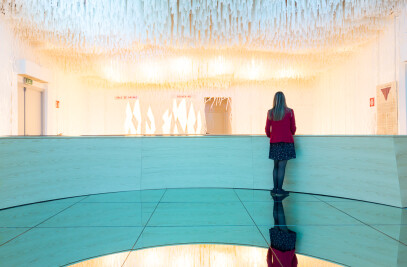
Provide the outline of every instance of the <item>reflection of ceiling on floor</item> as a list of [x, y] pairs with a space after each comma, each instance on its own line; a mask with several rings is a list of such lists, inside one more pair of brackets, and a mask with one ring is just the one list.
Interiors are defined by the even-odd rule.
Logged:
[[[76, 1], [20, 0], [0, 1], [0, 9], [11, 23], [18, 35], [45, 53], [56, 58], [69, 68], [78, 68], [78, 60], [89, 71], [88, 76], [95, 75], [112, 82], [163, 83], [177, 79], [172, 72], [181, 72], [184, 81], [226, 74], [232, 74], [237, 80], [259, 80], [297, 78], [304, 78], [312, 76], [328, 62], [326, 58], [341, 52], [351, 50], [358, 45], [372, 39], [385, 25], [389, 15], [399, 12], [406, 2], [405, 0], [380, 0], [370, 1], [348, 0], [277, 0], [271, 1], [199, 0], [189, 1], [178, 0], [158, 1], [142, 0], [130, 1], [124, 0]], [[144, 69], [142, 65], [133, 63], [145, 60], [151, 62], [146, 71], [135, 76], [129, 69]], [[158, 73], [152, 74], [149, 68], [158, 69]], [[107, 69], [97, 68], [101, 65], [107, 65]], [[217, 60], [224, 63], [218, 64], [211, 62]], [[178, 70], [181, 64], [185, 69]], [[188, 60], [193, 63], [191, 69]], [[210, 68], [214, 64], [219, 67]]]
[[[109, 266], [113, 263], [119, 266], [124, 262], [123, 266], [152, 267], [169, 267], [192, 266], [196, 267], [219, 266], [248, 267], [246, 266], [267, 267], [267, 248], [262, 248], [245, 246], [202, 244], [195, 244], [193, 245], [185, 245], [158, 247], [119, 253], [96, 258], [71, 265], [71, 267], [90, 267]], [[299, 266], [328, 267], [339, 267], [339, 265], [319, 259], [297, 254], [297, 256]]]

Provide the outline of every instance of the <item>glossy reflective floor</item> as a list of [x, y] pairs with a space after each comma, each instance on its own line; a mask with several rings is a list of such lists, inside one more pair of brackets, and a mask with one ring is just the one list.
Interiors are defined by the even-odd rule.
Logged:
[[282, 201], [272, 198], [269, 191], [234, 189], [164, 189], [156, 190], [133, 191], [76, 197], [0, 210], [0, 266], [54, 266], [69, 265], [80, 261], [113, 253], [128, 251], [131, 258], [132, 250], [178, 244], [233, 244], [268, 248], [270, 241], [269, 229], [275, 226], [273, 211], [274, 207], [281, 204], [285, 217], [285, 225], [297, 234], [296, 253], [326, 260], [346, 266], [407, 266], [407, 210], [398, 208], [344, 199], [305, 194], [292, 193]]

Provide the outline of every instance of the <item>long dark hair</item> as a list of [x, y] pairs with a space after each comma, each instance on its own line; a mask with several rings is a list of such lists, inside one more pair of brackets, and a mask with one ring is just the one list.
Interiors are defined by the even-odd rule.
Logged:
[[277, 91], [274, 97], [273, 106], [273, 107], [269, 112], [269, 119], [271, 119], [274, 121], [279, 121], [283, 119], [287, 110], [287, 108], [285, 96], [282, 91]]

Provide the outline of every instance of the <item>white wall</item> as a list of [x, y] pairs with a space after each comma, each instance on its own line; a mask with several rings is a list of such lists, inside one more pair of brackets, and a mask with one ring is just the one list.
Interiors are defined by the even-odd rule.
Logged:
[[232, 129], [234, 134], [265, 134], [264, 129], [265, 127], [267, 111], [272, 107], [274, 95], [277, 91], [283, 91], [286, 97], [287, 105], [294, 110], [297, 127], [297, 134], [314, 134], [313, 123], [313, 108], [312, 101], [314, 97], [313, 85], [313, 81], [294, 81], [279, 84], [265, 85], [238, 86], [231, 88], [233, 94], [232, 99]]
[[[280, 90], [284, 92], [287, 98], [287, 104], [294, 109], [297, 121], [298, 134], [313, 134], [313, 110], [312, 101], [313, 97], [312, 82], [291, 83], [270, 84], [266, 85], [262, 84], [250, 83], [231, 87], [227, 89], [211, 90], [204, 89], [187, 91], [171, 89], [153, 89], [143, 90], [135, 88], [90, 88], [80, 90], [88, 92], [85, 104], [87, 108], [86, 126], [82, 134], [96, 135], [101, 134], [127, 134], [124, 130], [127, 103], [130, 103], [133, 110], [134, 101], [114, 99], [118, 96], [137, 96], [140, 102], [143, 120], [142, 125], [142, 133], [146, 133], [145, 128], [148, 107], [151, 106], [157, 128], [156, 134], [162, 134], [163, 115], [166, 110], [172, 111], [172, 101], [176, 98], [178, 105], [182, 99], [176, 96], [187, 96], [187, 111], [191, 102], [194, 106], [195, 115], [199, 110], [202, 116], [203, 128], [201, 133], [205, 133], [204, 103], [204, 97], [230, 97], [232, 118], [232, 134], [264, 134], [267, 110], [272, 106], [274, 94]], [[83, 126], [76, 124], [79, 129]], [[63, 134], [72, 134], [67, 131]]]
[[[85, 132], [88, 114], [88, 93], [85, 86], [84, 88], [76, 75], [65, 73], [61, 71], [54, 71], [54, 81], [49, 85], [51, 97], [49, 105], [51, 110], [50, 114], [54, 121], [51, 123], [53, 127], [49, 134], [79, 135], [84, 134]], [[56, 100], [60, 101], [60, 108], [56, 109], [55, 102]]]
[[[313, 134], [312, 121], [313, 117], [312, 100], [312, 87], [309, 82], [298, 83], [296, 82], [273, 84], [250, 83], [231, 86], [227, 89], [213, 89], [209, 90], [205, 88], [192, 90], [142, 89], [133, 87], [121, 88], [103, 88], [86, 84], [80, 80], [78, 75], [64, 72], [50, 60], [41, 55], [32, 47], [18, 40], [14, 35], [4, 20], [0, 16], [0, 115], [0, 135], [17, 135], [18, 131], [17, 81], [18, 67], [15, 63], [22, 58], [51, 71], [46, 92], [46, 129], [45, 134], [50, 135], [62, 134], [67, 135], [86, 135], [125, 134], [124, 122], [126, 117], [127, 100], [116, 100], [114, 96], [123, 96], [134, 95], [138, 96], [142, 104], [143, 120], [143, 133], [145, 133], [145, 123], [147, 107], [151, 106], [156, 122], [157, 129], [156, 133], [162, 133], [162, 115], [166, 109], [172, 110], [172, 100], [179, 95], [190, 95], [196, 111], [201, 111], [202, 116], [204, 115], [204, 97], [230, 97], [232, 101], [232, 134], [264, 134], [264, 127], [267, 110], [272, 106], [273, 97], [275, 92], [281, 90], [286, 94], [288, 105], [295, 110], [298, 122], [298, 134]], [[60, 109], [55, 108], [55, 100], [60, 101]], [[205, 119], [202, 117], [203, 128], [205, 128]]]
[[[405, 29], [400, 28], [400, 18], [389, 18], [388, 24], [384, 30], [377, 39], [368, 44], [363, 46], [357, 51], [349, 55], [348, 58], [336, 66], [334, 66], [320, 76], [315, 87], [315, 103], [314, 130], [316, 134], [376, 134], [376, 107], [370, 107], [369, 99], [374, 97], [376, 102], [376, 86], [394, 81], [397, 81], [399, 85], [399, 134], [406, 134], [406, 127], [405, 114], [406, 110], [405, 103], [405, 86], [403, 82], [404, 77], [400, 77], [400, 70], [404, 65], [400, 56], [400, 51], [405, 49], [406, 41], [401, 42], [401, 35], [405, 39]], [[401, 19], [405, 20], [405, 16]]]
[[[17, 89], [17, 79], [19, 72], [18, 62], [22, 59], [26, 60], [40, 66], [35, 72], [42, 71], [49, 73], [48, 87], [43, 94], [47, 94], [45, 98], [46, 120], [46, 128], [45, 134], [50, 135], [54, 135], [62, 132], [66, 132], [70, 134], [83, 134], [87, 115], [83, 110], [87, 110], [87, 99], [86, 94], [76, 75], [66, 73], [51, 63], [51, 60], [43, 56], [32, 47], [16, 38], [2, 16], [0, 16], [0, 122], [0, 135], [18, 135], [18, 112]], [[61, 108], [56, 110], [55, 103], [56, 99], [61, 101]], [[35, 77], [36, 73], [25, 73]]]
[[[18, 135], [18, 93], [17, 95], [18, 77], [19, 72], [23, 69], [29, 71], [35, 68], [35, 73], [26, 73], [36, 77], [38, 73], [46, 69], [36, 66], [42, 61], [38, 54], [30, 47], [26, 44], [18, 40], [10, 29], [2, 16], [0, 16], [0, 97], [0, 135]], [[21, 59], [25, 60], [29, 63], [22, 68]], [[52, 125], [48, 125], [50, 114], [47, 114], [48, 117], [46, 125], [52, 127]], [[44, 93], [47, 94], [48, 90]]]
[[17, 134], [17, 123], [12, 123], [18, 119], [17, 108], [17, 76], [16, 76], [14, 60], [16, 53], [18, 56], [18, 51], [16, 51], [16, 47], [11, 33], [3, 22], [0, 15], [0, 87], [0, 135], [8, 135]]
[[[294, 108], [298, 129], [297, 134], [376, 134], [376, 108], [369, 107], [369, 98], [376, 96], [376, 85], [397, 80], [399, 84], [399, 133], [406, 134], [406, 98], [405, 67], [404, 63], [407, 59], [407, 23], [405, 14], [397, 18], [391, 18], [385, 31], [381, 33], [379, 38], [362, 47], [313, 80], [272, 83], [252, 83], [233, 85], [229, 89], [209, 90], [203, 89], [183, 90], [176, 90], [136, 88], [105, 88], [89, 85], [82, 82], [78, 75], [66, 73], [52, 63], [49, 59], [42, 57], [31, 48], [17, 40], [0, 16], [0, 102], [0, 135], [17, 135], [17, 74], [15, 63], [17, 59], [24, 58], [51, 70], [52, 72], [47, 91], [47, 134], [82, 135], [125, 134], [124, 124], [127, 102], [115, 100], [114, 96], [127, 95], [138, 95], [145, 104], [150, 104], [156, 119], [157, 133], [161, 133], [163, 111], [167, 108], [171, 109], [171, 102], [175, 95], [191, 95], [197, 111], [202, 108], [204, 97], [219, 96], [232, 97], [232, 134], [264, 134], [264, 127], [266, 112], [272, 105], [274, 93], [280, 90], [286, 94], [288, 106]], [[55, 100], [60, 100], [60, 109], [55, 108]]]
[[404, 12], [398, 16], [397, 20], [399, 24], [398, 24], [396, 29], [399, 34], [398, 38], [399, 40], [399, 46], [398, 46], [400, 62], [399, 67], [399, 128], [399, 134], [407, 134], [407, 93], [406, 95], [407, 87], [406, 79], [407, 77], [407, 70], [406, 66], [407, 58], [407, 10], [404, 10]]
[[[60, 132], [68, 135], [83, 134], [121, 134], [125, 133], [122, 127], [125, 117], [126, 101], [120, 101], [114, 100], [114, 96], [123, 95], [136, 95], [140, 97], [140, 101], [150, 105], [153, 111], [157, 126], [157, 133], [161, 133], [162, 115], [166, 106], [171, 110], [171, 99], [176, 95], [191, 95], [194, 103], [202, 103], [204, 97], [215, 96], [232, 97], [232, 134], [264, 134], [264, 127], [266, 112], [272, 105], [274, 93], [280, 90], [286, 94], [287, 104], [295, 110], [298, 130], [296, 134], [376, 134], [376, 107], [369, 107], [369, 99], [376, 96], [376, 85], [386, 83], [397, 80], [399, 85], [399, 134], [406, 134], [405, 75], [404, 62], [407, 58], [407, 25], [405, 13], [395, 18], [389, 18], [386, 28], [377, 39], [361, 47], [344, 58], [339, 60], [337, 65], [331, 67], [314, 80], [273, 83], [252, 83], [233, 85], [228, 89], [208, 90], [204, 88], [200, 90], [196, 89], [190, 91], [158, 89], [151, 90], [132, 88], [110, 89], [93, 87], [79, 83], [67, 91], [59, 91], [62, 102], [61, 114], [58, 120]], [[68, 109], [63, 112], [64, 107]]]

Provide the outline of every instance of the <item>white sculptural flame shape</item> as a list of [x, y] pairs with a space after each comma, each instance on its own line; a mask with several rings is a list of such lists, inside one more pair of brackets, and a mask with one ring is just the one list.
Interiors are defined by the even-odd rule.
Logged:
[[[168, 109], [166, 109], [162, 116], [163, 121], [162, 128], [162, 134], [179, 134], [179, 126], [182, 134], [200, 134], [202, 130], [202, 119], [200, 109], [196, 113], [193, 103], [190, 103], [188, 113], [187, 110], [187, 101], [183, 98], [178, 105], [176, 99], [173, 99], [172, 104], [172, 112]], [[126, 114], [124, 126], [124, 130], [125, 134], [143, 134], [141, 126], [142, 126], [142, 120], [143, 116], [141, 112], [140, 103], [139, 98], [135, 102], [133, 111], [131, 108], [130, 102], [127, 102], [126, 107]], [[157, 132], [154, 115], [152, 108], [149, 106], [146, 116], [145, 129], [145, 134], [154, 134]]]
[[187, 133], [190, 134], [195, 134], [196, 132], [195, 126], [196, 120], [196, 118], [194, 108], [192, 103], [191, 102], [190, 108], [188, 113], [187, 124]]
[[155, 134], [156, 129], [154, 116], [150, 106], [149, 107], [147, 113], [147, 118], [149, 119], [150, 125], [149, 124], [147, 120], [146, 122], [146, 134]]
[[140, 103], [138, 98], [135, 103], [134, 110], [133, 109], [133, 114], [135, 117], [137, 121], [136, 134], [141, 134], [142, 116], [141, 117]]
[[187, 117], [187, 113], [186, 100], [184, 99], [182, 99], [177, 109], [177, 117], [181, 127], [182, 130], [185, 134], [185, 132], [187, 125], [187, 121], [188, 121]]
[[163, 133], [164, 134], [170, 134], [171, 132], [172, 115], [171, 112], [170, 114], [168, 108], [163, 115], [163, 117], [162, 117], [164, 122], [162, 127]]
[[133, 116], [132, 112], [129, 101], [126, 106], [126, 116], [125, 120], [124, 127], [125, 134], [136, 134], [136, 130], [135, 128], [132, 120]]

